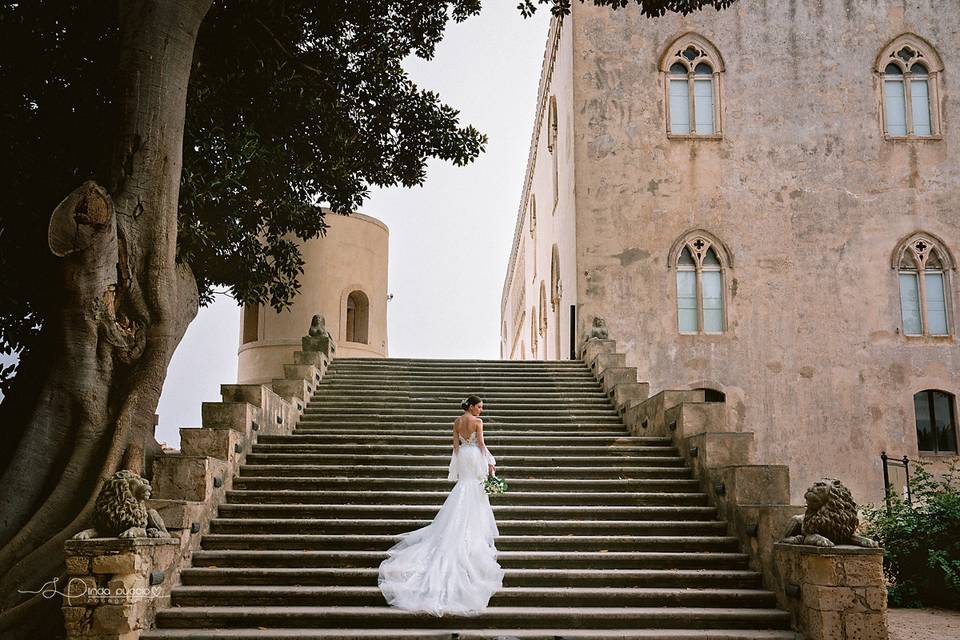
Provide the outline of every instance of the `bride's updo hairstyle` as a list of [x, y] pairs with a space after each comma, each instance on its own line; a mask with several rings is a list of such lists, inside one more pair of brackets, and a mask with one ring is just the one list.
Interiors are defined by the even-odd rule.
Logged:
[[471, 395], [462, 401], [460, 406], [463, 411], [468, 411], [469, 408], [482, 402], [481, 398], [475, 395]]

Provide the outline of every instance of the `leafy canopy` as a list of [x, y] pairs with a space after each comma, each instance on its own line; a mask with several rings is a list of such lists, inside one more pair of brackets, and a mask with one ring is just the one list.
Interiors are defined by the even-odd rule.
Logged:
[[[222, 0], [215, 2], [199, 33], [191, 78], [184, 137], [184, 163], [178, 224], [178, 258], [191, 266], [204, 301], [209, 301], [214, 287], [226, 287], [239, 301], [268, 303], [282, 309], [298, 290], [302, 263], [294, 238], [309, 239], [325, 233], [323, 204], [342, 214], [358, 208], [373, 186], [422, 184], [428, 158], [441, 158], [462, 166], [483, 151], [486, 136], [458, 122], [458, 112], [410, 80], [400, 64], [409, 54], [431, 59], [449, 21], [460, 21], [480, 11], [480, 0]], [[0, 178], [8, 202], [0, 211], [0, 352], [29, 350], [41, 326], [63, 303], [59, 264], [46, 248], [46, 222], [57, 202], [86, 178], [107, 184], [118, 42], [117, 3], [74, 0], [33, 0], [0, 3], [0, 37], [6, 46], [0, 72], [0, 134], [12, 159]]]
[[[238, 301], [286, 307], [298, 290], [303, 262], [295, 242], [324, 234], [324, 204], [340, 214], [359, 208], [372, 186], [421, 185], [428, 158], [441, 158], [462, 166], [476, 158], [485, 146], [485, 135], [458, 122], [458, 112], [410, 80], [400, 64], [409, 54], [431, 59], [449, 21], [461, 21], [479, 12], [481, 0], [216, 0], [199, 33], [190, 83], [184, 139], [184, 162], [178, 218], [178, 258], [192, 267], [204, 303], [210, 301], [215, 287], [225, 287]], [[8, 198], [0, 213], [0, 353], [28, 352], [43, 324], [63, 303], [59, 263], [46, 249], [46, 220], [58, 201], [87, 178], [107, 183], [118, 42], [117, 1], [0, 0], [0, 40], [6, 44], [0, 74], [0, 138], [6, 142], [9, 161], [0, 176], [0, 186]], [[594, 4], [615, 9], [636, 3], [645, 15], [728, 6], [734, 0], [591, 0]], [[526, 17], [547, 3], [555, 15], [569, 14], [572, 0], [522, 0], [517, 9]], [[0, 391], [7, 388], [13, 370], [0, 371]]]

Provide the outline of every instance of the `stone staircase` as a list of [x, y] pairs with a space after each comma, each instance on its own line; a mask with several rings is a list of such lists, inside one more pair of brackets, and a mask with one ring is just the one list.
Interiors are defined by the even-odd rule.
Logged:
[[[292, 435], [260, 435], [196, 553], [171, 596], [171, 607], [158, 612], [156, 628], [141, 635], [150, 639], [279, 638], [351, 639], [448, 638], [554, 639], [793, 640], [788, 613], [777, 609], [774, 594], [763, 588], [760, 573], [748, 569], [748, 560], [669, 437], [629, 437], [624, 422], [584, 363], [374, 359], [338, 359], [333, 362]], [[497, 542], [500, 564], [506, 569], [505, 585], [481, 616], [435, 618], [387, 608], [377, 587], [377, 568], [396, 534], [428, 524], [449, 491], [450, 426], [461, 399], [471, 392], [484, 397], [486, 440], [511, 491], [491, 499], [501, 535]]]

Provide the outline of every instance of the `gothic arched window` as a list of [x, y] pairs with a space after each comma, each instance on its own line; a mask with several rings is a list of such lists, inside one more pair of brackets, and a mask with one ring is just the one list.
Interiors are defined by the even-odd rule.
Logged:
[[721, 134], [720, 81], [723, 63], [718, 51], [703, 38], [690, 34], [677, 39], [667, 50], [661, 61], [661, 70], [665, 75], [665, 94], [668, 134], [680, 136], [717, 137]]
[[953, 263], [942, 245], [927, 235], [915, 235], [902, 244], [896, 253], [901, 307], [902, 330], [906, 336], [945, 336], [950, 334], [949, 293], [948, 273]]
[[930, 453], [957, 453], [957, 440], [955, 410], [955, 395], [939, 390], [923, 390], [914, 395], [914, 403], [918, 446], [919, 452]]
[[553, 244], [551, 254], [551, 289], [550, 293], [551, 305], [555, 313], [558, 311], [562, 293], [562, 285], [560, 279], [560, 261], [558, 245]]
[[676, 281], [678, 329], [680, 333], [722, 333], [725, 329], [724, 280], [723, 273], [724, 269], [725, 253], [718, 242], [703, 234], [696, 233], [688, 236], [681, 242], [676, 244], [671, 252], [671, 260], [676, 268]]
[[882, 80], [883, 107], [882, 112], [883, 130], [888, 137], [934, 137], [940, 134], [940, 119], [938, 93], [938, 78], [943, 66], [933, 48], [919, 38], [911, 35], [906, 35], [898, 38], [886, 47], [878, 58], [877, 70]]
[[531, 353], [533, 358], [537, 358], [538, 348], [538, 334], [537, 317], [536, 306], [531, 307], [530, 324], [531, 333], [530, 340]]
[[540, 321], [539, 326], [540, 335], [546, 337], [548, 328], [547, 315], [548, 315], [547, 308], [547, 300], [546, 287], [544, 281], [541, 280], [540, 285], [540, 289], [539, 302], [540, 300], [539, 317]]

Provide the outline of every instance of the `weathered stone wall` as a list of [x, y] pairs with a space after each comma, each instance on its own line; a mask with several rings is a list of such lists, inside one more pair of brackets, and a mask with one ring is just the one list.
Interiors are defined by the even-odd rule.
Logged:
[[[960, 14], [951, 0], [814, 2], [742, 0], [725, 11], [646, 19], [633, 6], [620, 12], [575, 2], [569, 23], [573, 38], [577, 297], [581, 334], [596, 314], [602, 316], [651, 391], [712, 387], [727, 394], [732, 431], [754, 431], [760, 461], [790, 464], [795, 501], [812, 480], [841, 472], [858, 501], [878, 501], [883, 490], [879, 451], [918, 456], [912, 395], [930, 387], [960, 393], [960, 351], [954, 338], [906, 338], [900, 334], [898, 281], [890, 257], [900, 239], [921, 229], [944, 239], [952, 252], [960, 252], [960, 165], [957, 161], [960, 103], [950, 81], [960, 70]], [[895, 36], [913, 31], [935, 46], [945, 65], [940, 91], [944, 121], [942, 140], [886, 141], [882, 133], [880, 79], [874, 71], [877, 55]], [[657, 67], [667, 45], [686, 32], [696, 32], [715, 44], [725, 63], [721, 92], [723, 137], [719, 140], [667, 139], [663, 83]], [[676, 316], [676, 277], [666, 258], [672, 245], [686, 231], [700, 228], [721, 239], [733, 258], [725, 272], [726, 331], [721, 335], [679, 335]], [[953, 301], [959, 296], [953, 276]]]

